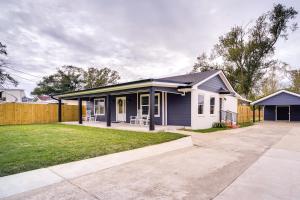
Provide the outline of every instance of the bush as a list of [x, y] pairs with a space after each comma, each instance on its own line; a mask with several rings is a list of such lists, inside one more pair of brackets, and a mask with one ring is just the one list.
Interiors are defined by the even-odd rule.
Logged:
[[226, 128], [226, 127], [225, 123], [221, 123], [217, 122], [212, 124], [214, 125], [211, 127], [216, 128]]

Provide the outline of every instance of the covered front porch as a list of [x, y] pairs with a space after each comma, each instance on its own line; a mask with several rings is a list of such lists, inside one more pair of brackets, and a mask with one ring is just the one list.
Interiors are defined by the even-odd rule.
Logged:
[[[136, 131], [141, 132], [148, 132], [149, 130], [150, 129], [146, 126], [142, 126], [132, 125], [128, 123], [123, 122], [117, 123], [112, 123], [110, 127], [107, 127], [106, 122], [96, 121], [83, 121], [82, 124], [72, 121], [74, 122], [62, 122], [63, 124], [78, 125], [93, 127], [104, 128], [108, 128], [120, 130]], [[172, 131], [173, 131], [185, 128], [183, 127], [185, 126], [179, 126], [165, 125], [167, 126], [160, 125], [156, 125], [155, 128], [155, 132]]]
[[[99, 127], [106, 127], [125, 130], [148, 131], [154, 131], [156, 126], [158, 131], [164, 131], [170, 129], [177, 129], [185, 127], [190, 127], [190, 115], [191, 111], [190, 102], [191, 97], [190, 93], [179, 92], [176, 87], [141, 87], [137, 88], [110, 91], [87, 93], [90, 91], [84, 92], [80, 92], [80, 95], [65, 96], [59, 99], [58, 114], [58, 118], [61, 123], [61, 108], [62, 100], [78, 100], [79, 112], [78, 124]], [[83, 121], [82, 104], [83, 100], [87, 102], [87, 111], [86, 116], [91, 119]], [[136, 118], [141, 117], [145, 120], [138, 124], [132, 123], [132, 119]]]

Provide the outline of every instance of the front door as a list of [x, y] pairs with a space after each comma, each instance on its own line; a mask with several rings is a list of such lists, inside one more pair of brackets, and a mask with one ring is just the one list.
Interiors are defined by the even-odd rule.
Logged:
[[126, 122], [126, 97], [116, 97], [116, 121], [122, 122]]
[[281, 106], [279, 107], [278, 105], [277, 110], [277, 120], [287, 120], [288, 122], [289, 118], [289, 106]]

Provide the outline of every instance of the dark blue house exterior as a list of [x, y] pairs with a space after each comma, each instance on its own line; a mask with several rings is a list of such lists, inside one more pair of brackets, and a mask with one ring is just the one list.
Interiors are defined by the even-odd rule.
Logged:
[[282, 90], [277, 92], [258, 100], [252, 103], [251, 104], [255, 106], [263, 106], [264, 108], [264, 120], [274, 121], [278, 121], [282, 120], [287, 121], [300, 121], [300, 94], [298, 94], [284, 90]]
[[237, 98], [240, 96], [235, 92], [230, 84], [221, 70], [208, 71], [155, 79], [147, 79], [95, 88], [54, 95], [59, 101], [59, 120], [61, 120], [61, 106], [62, 100], [78, 100], [79, 104], [79, 123], [82, 123], [82, 101], [87, 101], [87, 111], [94, 117], [96, 121], [105, 121], [110, 127], [112, 123], [123, 122], [130, 123], [130, 117], [140, 115], [150, 117], [149, 129], [154, 130], [154, 125], [169, 125], [182, 126], [196, 128], [204, 128], [211, 127], [212, 123], [217, 122], [221, 119], [221, 109], [225, 109], [233, 112], [237, 112]]

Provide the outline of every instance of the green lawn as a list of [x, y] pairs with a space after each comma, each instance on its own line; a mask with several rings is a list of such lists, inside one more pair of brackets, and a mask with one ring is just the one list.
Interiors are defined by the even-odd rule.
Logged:
[[[199, 129], [195, 130], [185, 129], [185, 130], [201, 133], [209, 133], [213, 132], [227, 130], [231, 128], [225, 127], [223, 128], [215, 128]], [[251, 122], [246, 122], [245, 123], [237, 124], [239, 125], [239, 129], [240, 128], [251, 126], [255, 124]]]
[[75, 125], [49, 124], [45, 125], [24, 125], [0, 126], [0, 176], [4, 176], [12, 174], [35, 169], [54, 165], [103, 155], [132, 149], [165, 142], [177, 139], [185, 136], [179, 134], [162, 132], [156, 133], [137, 132], [106, 129], [79, 126]]
[[226, 130], [230, 129], [226, 127], [224, 128], [213, 128], [201, 129], [193, 130], [191, 131], [202, 133], [207, 133], [219, 131]]

